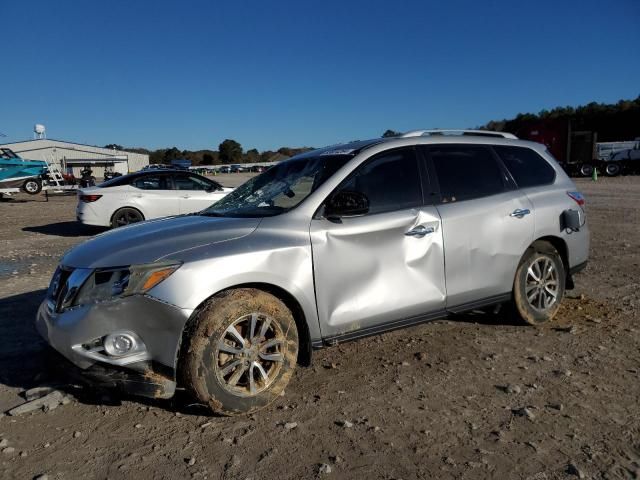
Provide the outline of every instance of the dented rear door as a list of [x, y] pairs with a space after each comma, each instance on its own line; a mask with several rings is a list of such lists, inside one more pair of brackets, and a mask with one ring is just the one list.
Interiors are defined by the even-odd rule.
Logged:
[[424, 205], [421, 180], [421, 162], [412, 148], [401, 151], [384, 152], [363, 166], [338, 189], [362, 191], [370, 197], [371, 212], [367, 215], [333, 220], [319, 218], [313, 219], [310, 226], [317, 305], [322, 334], [325, 339], [343, 335], [354, 337], [393, 327], [429, 313], [442, 312], [445, 305], [445, 294], [443, 240], [440, 217], [435, 206]]
[[490, 147], [484, 145], [462, 144], [439, 144], [425, 147], [432, 181], [437, 186], [436, 205], [441, 218], [445, 250], [447, 293], [447, 308], [469, 307], [476, 303], [501, 300], [507, 297], [511, 292], [517, 267], [522, 256], [533, 240], [534, 228], [534, 207], [524, 193], [516, 187], [502, 163]]

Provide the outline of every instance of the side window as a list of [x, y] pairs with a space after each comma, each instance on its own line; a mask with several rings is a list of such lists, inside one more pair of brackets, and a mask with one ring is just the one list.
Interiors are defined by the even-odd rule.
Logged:
[[200, 178], [194, 176], [184, 175], [175, 175], [174, 180], [175, 190], [206, 190], [211, 188], [213, 186], [208, 182]]
[[143, 176], [136, 179], [130, 184], [137, 188], [144, 190], [168, 190], [167, 181], [167, 177], [160, 175], [150, 175], [146, 176]]
[[443, 145], [441, 146], [429, 146], [428, 152], [433, 164], [439, 184], [442, 202], [447, 203], [461, 201], [493, 195], [505, 191], [506, 187], [503, 171], [489, 149], [483, 146], [465, 145]]
[[533, 187], [552, 183], [555, 178], [555, 172], [552, 166], [548, 162], [532, 149], [524, 147], [506, 146], [493, 146], [494, 149], [503, 161], [513, 177], [517, 185], [521, 188]]
[[341, 186], [340, 190], [357, 191], [363, 193], [368, 197], [370, 205], [369, 213], [372, 214], [404, 209], [421, 206], [423, 203], [421, 183], [416, 152], [412, 149], [402, 149], [383, 153], [366, 162]]

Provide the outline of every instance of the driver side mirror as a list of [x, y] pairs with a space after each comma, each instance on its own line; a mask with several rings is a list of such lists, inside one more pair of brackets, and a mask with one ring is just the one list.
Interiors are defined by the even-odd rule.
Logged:
[[325, 207], [324, 215], [326, 219], [357, 216], [363, 215], [369, 212], [369, 199], [363, 193], [355, 191], [348, 191], [344, 190], [336, 193], [330, 198]]

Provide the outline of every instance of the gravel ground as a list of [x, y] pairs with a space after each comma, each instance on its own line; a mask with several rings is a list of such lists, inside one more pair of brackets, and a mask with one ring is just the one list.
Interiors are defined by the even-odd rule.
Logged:
[[[210, 417], [182, 393], [170, 401], [148, 401], [73, 387], [54, 367], [33, 327], [34, 314], [62, 252], [96, 232], [74, 223], [75, 198], [69, 197], [16, 196], [0, 205], [0, 413], [24, 403], [23, 392], [31, 387], [60, 384], [62, 391], [74, 395], [52, 411], [0, 417], [0, 478], [30, 478], [46, 474], [50, 478], [128, 478], [297, 479], [301, 478], [468, 479], [640, 478], [640, 292], [640, 177], [577, 181], [586, 196], [592, 236], [591, 260], [586, 270], [576, 277], [576, 289], [569, 292], [554, 323], [540, 328], [508, 325], [486, 314], [463, 315], [315, 352], [313, 367], [298, 370], [284, 396], [266, 410], [249, 417], [228, 418]], [[217, 177], [224, 184], [235, 185], [248, 176], [240, 174]]]

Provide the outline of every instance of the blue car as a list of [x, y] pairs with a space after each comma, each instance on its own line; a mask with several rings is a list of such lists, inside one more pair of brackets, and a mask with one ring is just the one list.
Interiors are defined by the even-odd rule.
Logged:
[[24, 160], [8, 148], [0, 148], [0, 190], [5, 189], [21, 189], [29, 194], [38, 194], [42, 189], [42, 178], [47, 172], [47, 165], [45, 161], [28, 160]]

